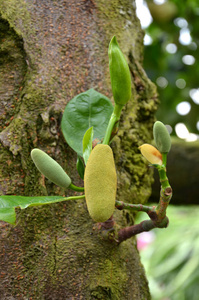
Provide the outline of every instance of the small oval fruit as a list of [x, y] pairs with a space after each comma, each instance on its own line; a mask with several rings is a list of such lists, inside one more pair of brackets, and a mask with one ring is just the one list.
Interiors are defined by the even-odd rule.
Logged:
[[158, 150], [162, 153], [167, 153], [170, 151], [171, 145], [171, 140], [170, 135], [166, 127], [162, 122], [158, 121], [157, 120], [154, 124], [153, 129], [153, 134], [156, 146], [157, 146]]
[[149, 144], [144, 144], [139, 147], [139, 148], [141, 152], [142, 155], [152, 164], [162, 165], [163, 161], [162, 160], [162, 154], [153, 146]]
[[67, 188], [69, 187], [71, 183], [71, 179], [70, 178], [59, 164], [47, 154], [43, 151], [37, 148], [36, 148], [31, 151], [31, 157], [38, 170], [47, 178], [54, 183], [59, 186], [63, 188]]
[[97, 222], [104, 222], [108, 220], [112, 215], [114, 211], [115, 205], [116, 194], [117, 186], [117, 179], [115, 166], [113, 154], [112, 149], [107, 145], [102, 144], [98, 144], [92, 151], [89, 157], [85, 170], [84, 180], [85, 194], [86, 201], [89, 213], [92, 219]]
[[129, 67], [127, 62], [121, 50], [120, 49], [115, 36], [114, 36], [110, 42], [109, 47], [108, 53], [109, 57], [109, 66], [111, 81], [112, 90], [115, 103], [122, 106], [124, 105], [130, 100], [131, 96], [131, 77]]

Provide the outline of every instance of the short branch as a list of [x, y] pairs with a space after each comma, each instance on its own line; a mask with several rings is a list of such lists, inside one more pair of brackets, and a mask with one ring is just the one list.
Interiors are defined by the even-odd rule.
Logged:
[[135, 235], [145, 231], [149, 231], [154, 228], [155, 228], [155, 226], [152, 220], [145, 220], [139, 224], [133, 225], [132, 226], [121, 229], [118, 233], [118, 243], [122, 243], [121, 242], [126, 240], [130, 238]]
[[146, 206], [141, 204], [135, 204], [125, 203], [122, 201], [117, 201], [116, 199], [115, 204], [116, 208], [119, 210], [128, 209], [126, 210], [139, 211], [146, 212], [148, 214], [153, 211], [155, 210], [155, 206], [153, 207]]

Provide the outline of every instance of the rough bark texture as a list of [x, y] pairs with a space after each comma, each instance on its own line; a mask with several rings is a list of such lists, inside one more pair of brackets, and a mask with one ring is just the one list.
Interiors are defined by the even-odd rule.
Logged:
[[[135, 13], [134, 2], [129, 0], [113, 0], [109, 1], [99, 0], [61, 0], [57, 1], [43, 0], [0, 0], [0, 26], [1, 30], [0, 59], [0, 139], [1, 143], [0, 154], [0, 193], [32, 196], [39, 195], [64, 195], [66, 192], [43, 179], [34, 167], [29, 154], [33, 146], [45, 150], [60, 163], [70, 176], [75, 184], [83, 184], [77, 175], [75, 168], [76, 156], [65, 142], [60, 131], [60, 121], [65, 105], [73, 96], [92, 87], [111, 98], [107, 48], [112, 35], [116, 35], [119, 43], [129, 60], [133, 81], [133, 97], [124, 110], [118, 135], [112, 144], [118, 173], [118, 199], [135, 203], [145, 203], [151, 192], [152, 173], [138, 151], [138, 146], [145, 142], [150, 142], [155, 109], [157, 105], [156, 90], [154, 86], [148, 79], [142, 68], [143, 33]], [[118, 245], [109, 243], [98, 233], [98, 225], [93, 223], [87, 212], [85, 201], [73, 201], [47, 206], [27, 209], [23, 211], [18, 210], [17, 223], [14, 227], [0, 221], [0, 291], [1, 299], [128, 299], [150, 299], [147, 281], [140, 261], [135, 239], [131, 239]], [[116, 211], [114, 216], [119, 226], [132, 225], [133, 217], [124, 212]]]

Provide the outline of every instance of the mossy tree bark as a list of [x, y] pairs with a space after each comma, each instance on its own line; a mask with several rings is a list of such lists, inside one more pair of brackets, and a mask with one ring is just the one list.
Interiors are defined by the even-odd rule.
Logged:
[[[111, 36], [116, 35], [119, 43], [128, 58], [133, 80], [133, 99], [125, 107], [118, 134], [112, 145], [114, 152], [118, 178], [118, 200], [136, 203], [146, 203], [151, 191], [151, 171], [138, 152], [138, 146], [145, 142], [150, 142], [155, 109], [157, 105], [156, 89], [142, 70], [143, 34], [135, 14], [135, 1], [74, 0], [70, 1], [66, 0], [55, 1], [27, 0], [6, 1], [0, 0], [0, 25], [1, 29], [0, 68], [1, 97], [0, 108], [0, 139], [1, 143], [0, 154], [0, 184], [1, 194], [11, 194], [32, 196], [41, 195], [62, 195], [70, 193], [55, 186], [41, 176], [35, 168], [30, 158], [30, 149], [37, 147], [46, 151], [60, 163], [70, 176], [75, 184], [82, 185], [75, 169], [76, 155], [65, 142], [60, 131], [60, 121], [65, 105], [73, 96], [92, 87], [111, 98], [107, 50]], [[93, 223], [87, 212], [85, 201], [80, 200], [17, 211], [17, 225], [13, 227], [0, 221], [0, 291], [1, 299], [62, 299], [150, 299], [147, 281], [136, 246], [136, 239], [131, 239], [118, 245], [106, 241], [98, 232], [98, 225]], [[128, 213], [116, 211], [114, 217], [119, 226], [125, 226], [133, 223], [133, 217]]]

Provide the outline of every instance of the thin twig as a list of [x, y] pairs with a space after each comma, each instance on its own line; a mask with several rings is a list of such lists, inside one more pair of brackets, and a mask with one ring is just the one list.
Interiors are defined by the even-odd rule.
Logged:
[[116, 208], [119, 210], [128, 209], [126, 210], [139, 211], [146, 212], [147, 214], [155, 210], [155, 206], [151, 207], [140, 204], [135, 204], [125, 203], [122, 201], [120, 201], [116, 200], [115, 203]]
[[167, 205], [168, 206], [172, 196], [172, 189], [169, 183], [168, 179], [166, 175], [166, 169], [163, 165], [158, 171], [159, 171], [161, 186], [160, 195], [160, 199], [157, 207], [151, 207], [140, 204], [133, 204], [125, 203], [122, 201], [116, 201], [116, 208], [121, 209], [119, 210], [125, 209], [135, 211], [142, 211], [147, 213], [151, 220], [146, 220], [141, 222], [141, 223], [130, 226], [119, 230], [118, 235], [117, 242], [120, 243], [128, 239], [137, 234], [147, 231], [149, 231], [155, 228], [163, 228], [167, 227], [169, 223], [169, 220], [166, 214]]

